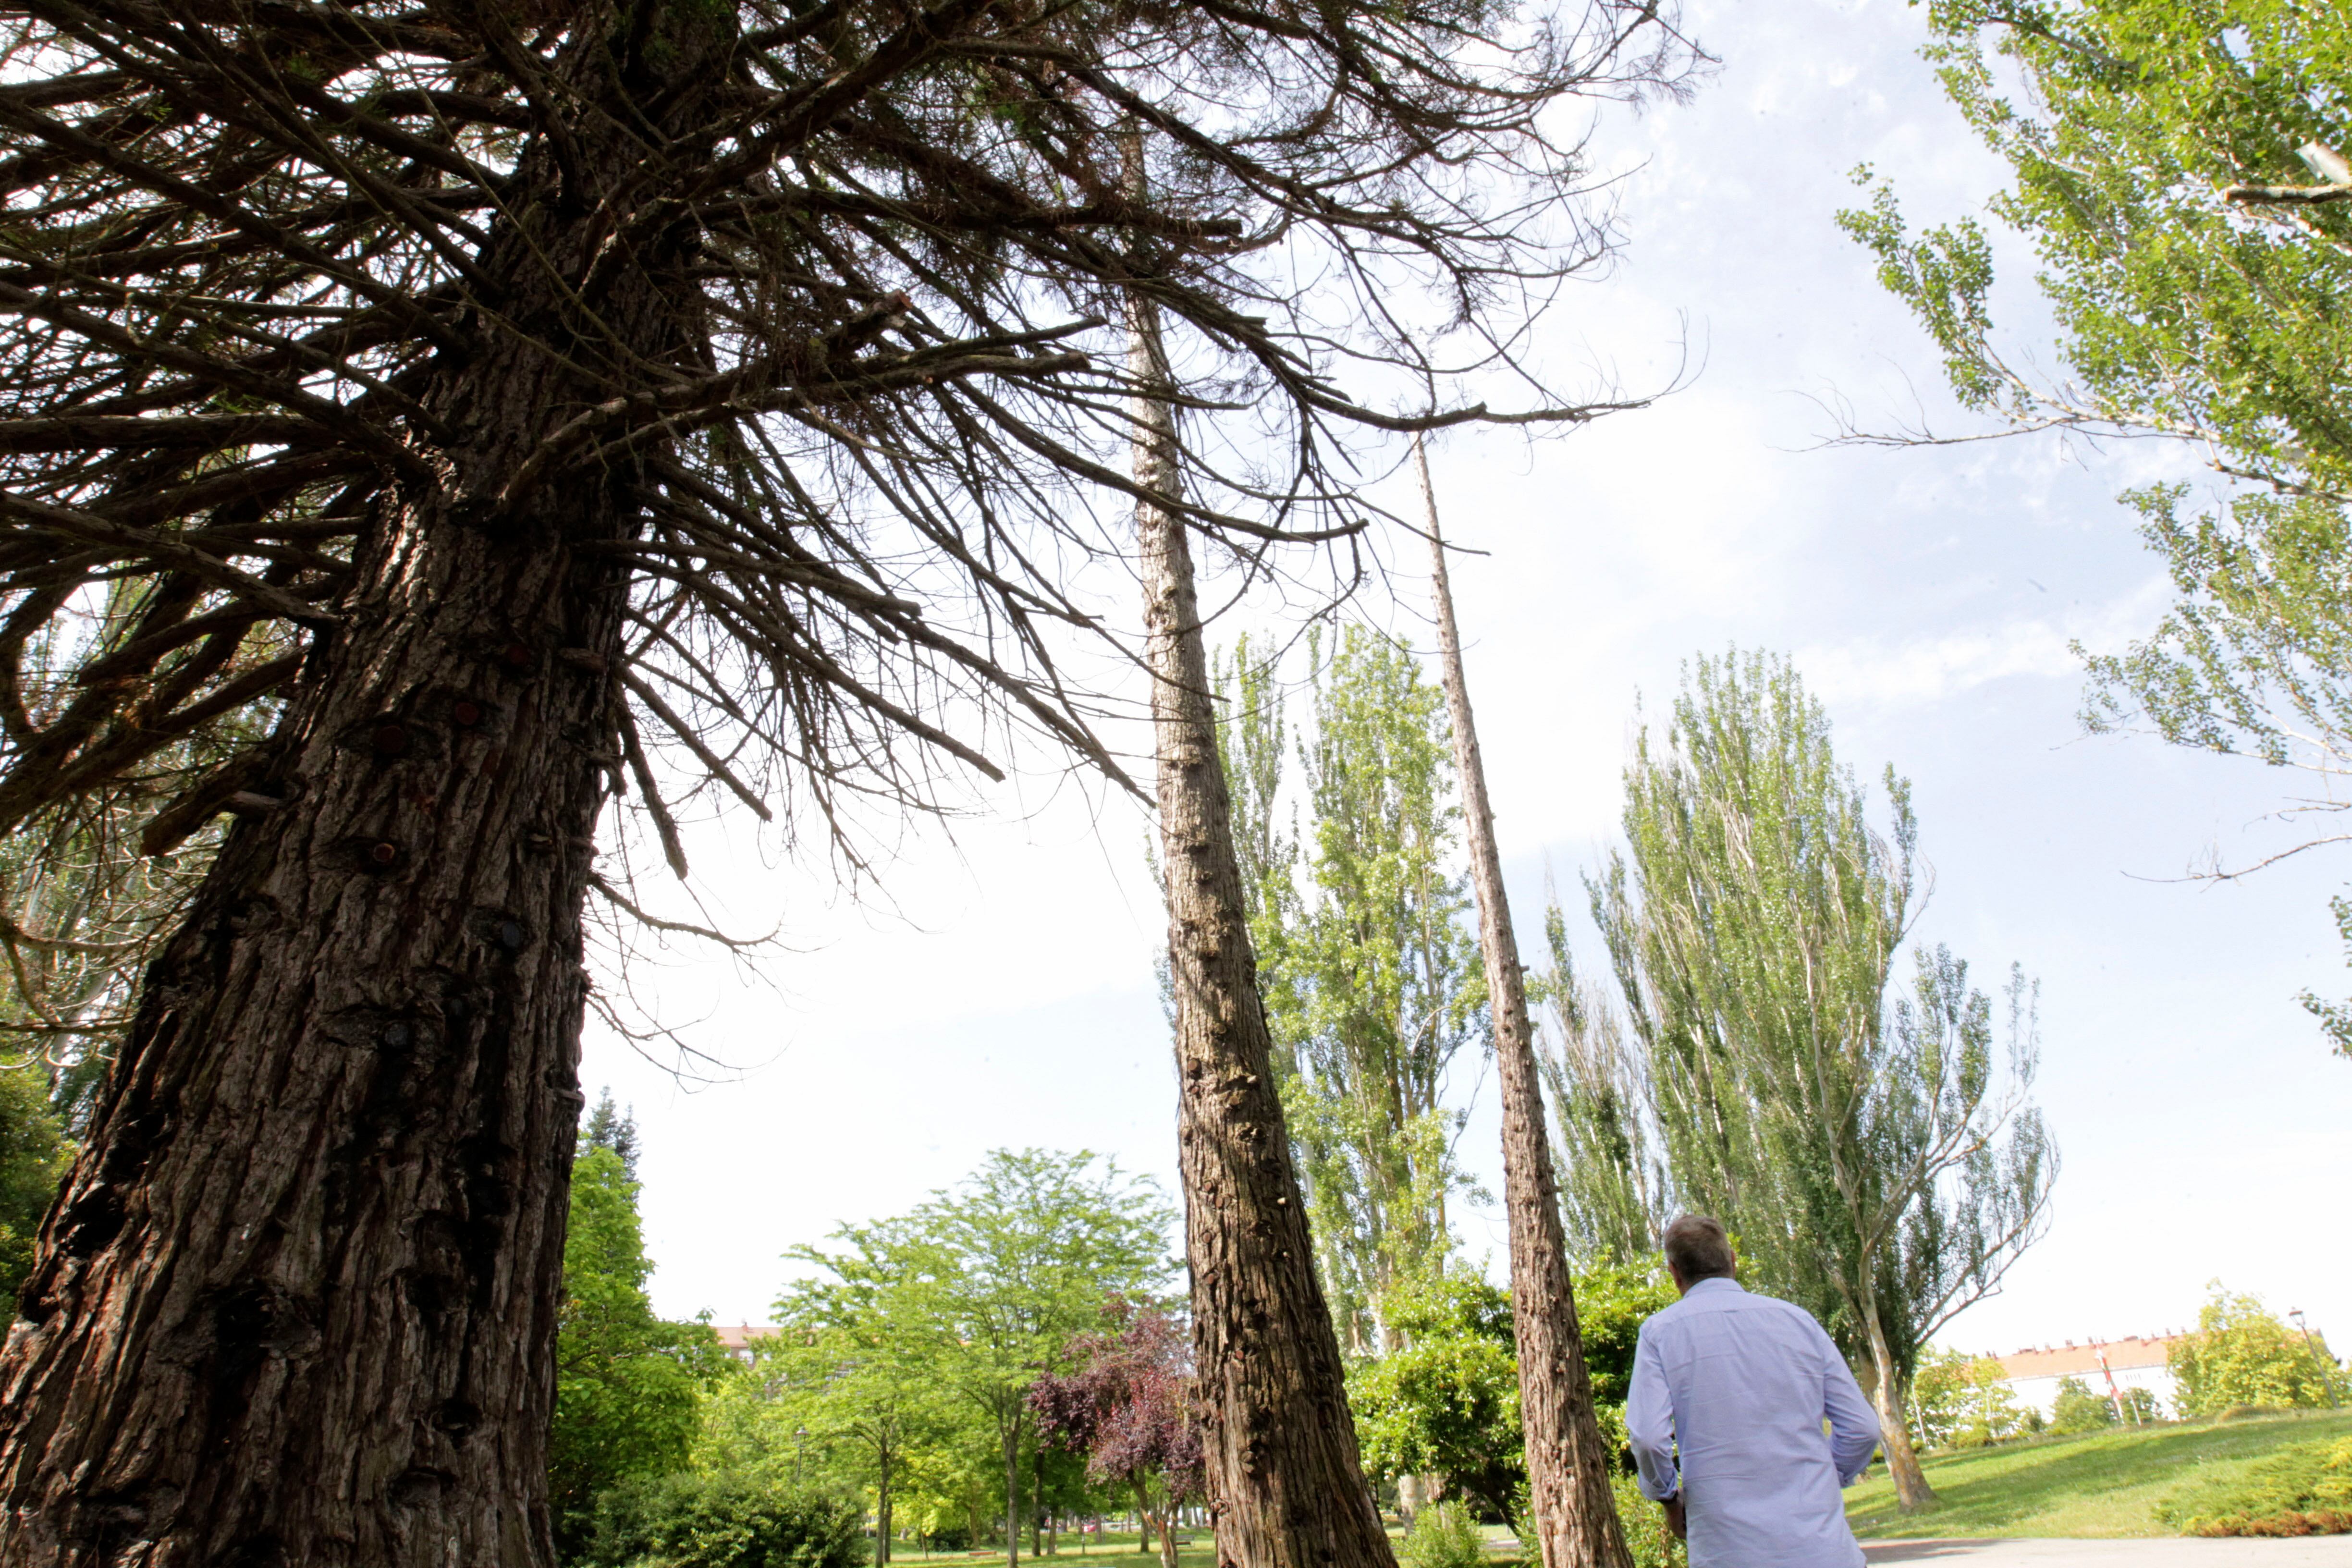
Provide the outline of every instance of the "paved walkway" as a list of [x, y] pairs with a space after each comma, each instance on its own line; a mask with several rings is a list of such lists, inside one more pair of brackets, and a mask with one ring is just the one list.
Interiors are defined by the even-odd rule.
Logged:
[[1940, 1568], [2352, 1568], [2352, 1535], [2284, 1539], [2209, 1539], [2175, 1537], [2126, 1540], [2076, 1540], [2054, 1539], [1876, 1541], [1863, 1542], [1870, 1564], [1934, 1564]]

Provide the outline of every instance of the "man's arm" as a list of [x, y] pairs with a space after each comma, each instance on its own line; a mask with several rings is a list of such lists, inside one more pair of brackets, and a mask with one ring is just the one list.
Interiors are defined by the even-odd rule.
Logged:
[[1647, 1324], [1639, 1333], [1626, 1405], [1627, 1434], [1636, 1464], [1639, 1488], [1644, 1496], [1661, 1502], [1675, 1498], [1681, 1488], [1674, 1454], [1674, 1413], [1663, 1363]]
[[1883, 1436], [1879, 1417], [1863, 1394], [1847, 1363], [1823, 1331], [1815, 1324], [1817, 1348], [1823, 1363], [1824, 1414], [1830, 1422], [1832, 1459], [1842, 1487], [1850, 1487], [1861, 1479]]

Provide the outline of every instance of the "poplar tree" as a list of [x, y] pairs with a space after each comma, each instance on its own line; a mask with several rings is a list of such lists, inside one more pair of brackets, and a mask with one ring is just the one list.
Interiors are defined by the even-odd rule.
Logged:
[[[589, 907], [643, 910], [624, 856], [596, 859], [606, 802], [625, 789], [634, 823], [683, 878], [682, 795], [727, 802], [856, 861], [860, 803], [922, 808], [946, 780], [999, 776], [1019, 731], [1124, 780], [1068, 649], [1111, 634], [1066, 576], [1075, 561], [1134, 551], [1109, 502], [1149, 498], [1179, 541], [1255, 552], [1363, 531], [1331, 455], [1365, 430], [1581, 412], [1538, 387], [1508, 416], [1460, 388], [1436, 340], [1458, 331], [1512, 370], [1522, 291], [1589, 258], [1554, 242], [1579, 199], [1575, 150], [1547, 139], [1563, 98], [1640, 91], [1676, 68], [1681, 45], [1643, 4], [1528, 19], [1440, 0], [1382, 7], [944, 0], [216, 1], [86, 7], [33, 0], [5, 23], [0, 375], [0, 833], [131, 777], [185, 742], [223, 736], [218, 760], [177, 780], [138, 834], [158, 854], [226, 819], [220, 850], [156, 952], [0, 1355], [0, 1564], [99, 1563], [126, 1552], [226, 1561], [544, 1563], [550, 1552], [544, 1473]], [[1339, 1448], [1254, 1461], [1284, 1389], [1204, 1356], [1233, 1398], [1211, 1474], [1281, 1535], [1279, 1499], [1339, 1485]], [[1134, 300], [1162, 319], [1196, 396], [1159, 377], [1170, 483], [1140, 484], [1113, 457], [1139, 426], [1123, 349]], [[1239, 1277], [1282, 1278], [1275, 1231], [1245, 1223], [1194, 1261], [1197, 1331], [1254, 1345]], [[1263, 1121], [1206, 1102], [1187, 1114], [1200, 1172], [1261, 1160]], [[1444, 398], [1406, 418], [1350, 387], [1401, 367]], [[1150, 200], [1130, 193], [1122, 133], [1139, 125], [1153, 150]], [[1251, 458], [1217, 434], [1244, 418]]]
[[1590, 888], [1646, 1079], [1646, 1117], [1629, 1113], [1620, 1133], [1637, 1148], [1654, 1128], [1679, 1205], [1719, 1216], [1737, 1237], [1748, 1281], [1811, 1310], [1854, 1360], [1877, 1409], [1901, 1507], [1913, 1510], [1934, 1500], [1909, 1441], [1904, 1392], [1930, 1334], [1991, 1290], [2045, 1227], [2057, 1154], [2029, 1093], [2039, 1058], [2031, 985], [2014, 970], [2005, 995], [2006, 1029], [1948, 949], [1916, 947], [1908, 987], [1894, 973], [1922, 903], [1909, 785], [1887, 770], [1888, 829], [1874, 826], [1863, 789], [1833, 755], [1826, 715], [1785, 659], [1736, 653], [1695, 661], [1663, 737], [1643, 729], [1626, 773], [1625, 843]]
[[[1391, 1290], [1435, 1276], [1453, 1248], [1445, 1200], [1463, 1180], [1452, 1147], [1459, 1118], [1441, 1103], [1447, 1072], [1456, 1055], [1484, 1031], [1486, 989], [1474, 935], [1444, 696], [1408, 648], [1358, 626], [1308, 645], [1310, 716], [1294, 735], [1286, 725], [1273, 668], [1239, 643], [1227, 678], [1226, 768], [1236, 780], [1236, 839], [1251, 847], [1253, 939], [1259, 952], [1280, 1067], [1284, 1106], [1314, 1223], [1318, 1259], [1343, 1342], [1353, 1355], [1373, 1354], [1381, 1345], [1381, 1302]], [[1298, 764], [1303, 816], [1294, 838], [1275, 827], [1287, 762]]]
[[[1877, 257], [1879, 279], [1928, 330], [1962, 404], [2015, 431], [2061, 429], [2182, 442], [2226, 481], [2210, 504], [2171, 483], [2124, 494], [2179, 596], [2148, 636], [2119, 651], [2085, 652], [2093, 684], [2083, 718], [2094, 732], [2145, 727], [2172, 743], [2309, 771], [2323, 799], [2297, 798], [2281, 815], [2304, 822], [2342, 808], [2333, 784], [2352, 769], [2352, 606], [2341, 586], [2352, 571], [2352, 324], [2341, 308], [2352, 274], [2352, 51], [2335, 13], [2289, 0], [2078, 0], [2021, 7], [1992, 0], [1942, 0], [1929, 8], [1927, 57], [1961, 116], [2015, 176], [1990, 212], [2034, 247], [2039, 285], [2056, 319], [2063, 378], [2035, 374], [2033, 349], [1995, 328], [1993, 247], [1973, 217], [1912, 232], [1889, 184], [1839, 222]], [[2352, 1008], [2303, 996], [2339, 1049], [2352, 1055]], [[2336, 900], [2336, 923], [2352, 944], [2352, 901]], [[2342, 841], [2327, 831], [2284, 853]]]

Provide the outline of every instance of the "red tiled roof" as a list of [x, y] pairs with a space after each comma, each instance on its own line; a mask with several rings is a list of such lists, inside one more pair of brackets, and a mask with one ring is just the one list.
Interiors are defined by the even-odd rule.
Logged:
[[2100, 1352], [2104, 1350], [2107, 1367], [2115, 1371], [2166, 1366], [2171, 1347], [2185, 1335], [2133, 1336], [2112, 1342], [2095, 1342], [2055, 1347], [2028, 1348], [1997, 1358], [2009, 1379], [2095, 1374], [2100, 1369]]
[[753, 1341], [772, 1338], [782, 1331], [774, 1325], [744, 1325], [733, 1326], [715, 1325], [714, 1330], [722, 1347], [730, 1352], [740, 1352], [750, 1348]]

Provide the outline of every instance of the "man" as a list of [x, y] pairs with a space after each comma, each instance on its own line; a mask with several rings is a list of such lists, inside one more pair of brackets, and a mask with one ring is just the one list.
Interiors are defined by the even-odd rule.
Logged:
[[1862, 1568], [1865, 1559], [1844, 1519], [1840, 1489], [1861, 1479], [1881, 1437], [1877, 1418], [1828, 1335], [1806, 1311], [1787, 1302], [1746, 1292], [1734, 1279], [1738, 1263], [1720, 1222], [1686, 1215], [1667, 1227], [1664, 1253], [1681, 1300], [1647, 1320], [1640, 1331], [1625, 1415], [1643, 1494], [1664, 1504], [1670, 1527], [1688, 1542], [1690, 1568]]

